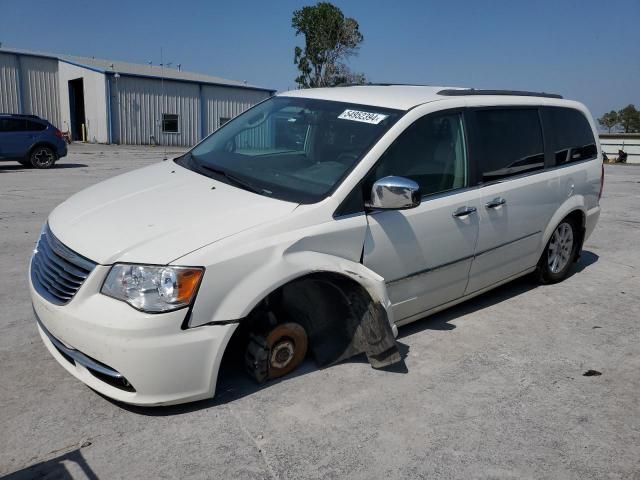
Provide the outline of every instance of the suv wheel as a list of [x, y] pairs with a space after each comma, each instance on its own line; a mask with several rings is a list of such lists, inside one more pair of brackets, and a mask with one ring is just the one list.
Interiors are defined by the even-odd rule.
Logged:
[[569, 218], [565, 218], [555, 229], [542, 255], [538, 264], [537, 270], [539, 279], [544, 283], [555, 283], [564, 280], [568, 275], [572, 265], [576, 257], [579, 243], [578, 229], [574, 221]]
[[40, 169], [44, 169], [51, 168], [54, 164], [56, 160], [56, 156], [52, 149], [48, 147], [44, 146], [39, 146], [34, 149], [31, 154], [30, 158], [30, 162], [33, 167]]

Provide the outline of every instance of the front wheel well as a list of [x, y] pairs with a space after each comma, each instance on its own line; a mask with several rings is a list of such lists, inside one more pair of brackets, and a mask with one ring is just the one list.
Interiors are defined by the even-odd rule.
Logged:
[[293, 322], [302, 326], [308, 335], [310, 352], [318, 365], [323, 366], [339, 362], [357, 354], [365, 352], [373, 367], [383, 367], [400, 360], [392, 330], [382, 303], [374, 301], [368, 291], [357, 281], [343, 274], [331, 272], [317, 272], [300, 277], [283, 285], [267, 295], [241, 322], [232, 338], [229, 350], [225, 357], [240, 353], [250, 337], [255, 334], [262, 335], [280, 324]]

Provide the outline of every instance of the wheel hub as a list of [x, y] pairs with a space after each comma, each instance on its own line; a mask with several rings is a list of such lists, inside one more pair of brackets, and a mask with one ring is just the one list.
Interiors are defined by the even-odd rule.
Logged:
[[280, 341], [272, 348], [270, 358], [270, 363], [271, 367], [276, 368], [285, 368], [290, 362], [294, 356], [295, 350], [295, 346], [293, 342], [289, 339], [285, 339]]
[[53, 157], [49, 151], [43, 149], [39, 151], [34, 155], [34, 156], [38, 165], [44, 166], [50, 164], [53, 158]]

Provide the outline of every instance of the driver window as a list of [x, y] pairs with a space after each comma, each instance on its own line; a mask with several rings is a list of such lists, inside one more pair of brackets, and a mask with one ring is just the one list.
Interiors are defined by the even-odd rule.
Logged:
[[440, 115], [428, 115], [417, 120], [402, 133], [382, 156], [375, 170], [373, 181], [391, 175], [409, 178], [419, 183], [423, 195], [427, 195], [465, 187], [467, 183], [467, 156], [462, 117], [459, 113]]

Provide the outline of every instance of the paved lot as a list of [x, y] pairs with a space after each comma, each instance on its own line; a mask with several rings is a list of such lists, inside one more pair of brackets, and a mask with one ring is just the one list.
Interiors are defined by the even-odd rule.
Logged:
[[[50, 210], [69, 195], [93, 183], [162, 158], [163, 149], [73, 145], [69, 156], [53, 171], [26, 170], [14, 164], [0, 164], [0, 426], [0, 474], [11, 478], [324, 478], [511, 478], [640, 479], [640, 166], [607, 166], [603, 213], [596, 231], [587, 243], [576, 273], [562, 284], [542, 287], [523, 279], [452, 309], [399, 330], [408, 372], [400, 373], [375, 371], [361, 358], [322, 371], [307, 363], [299, 375], [258, 388], [239, 373], [228, 369], [222, 380], [221, 394], [215, 400], [179, 407], [156, 409], [126, 408], [103, 398], [66, 373], [45, 350], [36, 332], [27, 291], [26, 272], [31, 250], [40, 228]], [[602, 372], [602, 376], [582, 376], [589, 368]]]

